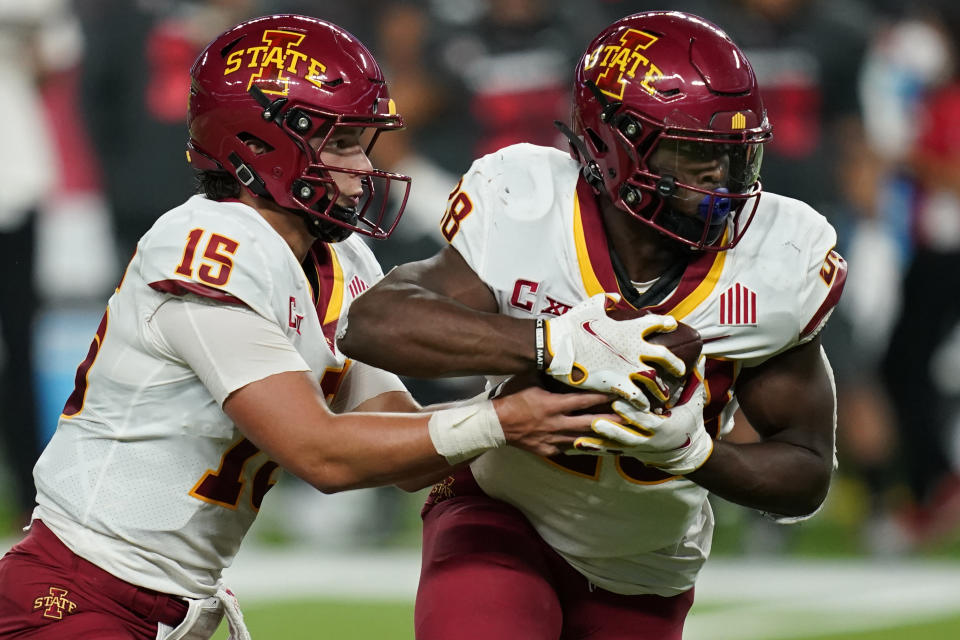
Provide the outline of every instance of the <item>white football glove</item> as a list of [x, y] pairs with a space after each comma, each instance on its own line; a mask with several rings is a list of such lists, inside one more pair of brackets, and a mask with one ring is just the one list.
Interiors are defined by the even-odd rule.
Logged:
[[611, 454], [627, 455], [638, 459], [645, 464], [675, 475], [685, 475], [701, 467], [713, 452], [713, 440], [705, 429], [703, 415], [706, 393], [703, 385], [698, 377], [692, 376], [690, 383], [698, 386], [686, 401], [660, 413], [639, 409], [630, 403], [622, 400], [613, 401], [612, 408], [627, 424], [619, 424], [600, 418], [593, 422], [592, 429], [600, 438], [582, 437], [575, 440], [574, 447], [578, 453]]
[[685, 364], [665, 346], [649, 343], [645, 337], [652, 333], [673, 331], [678, 323], [673, 317], [650, 314], [631, 319], [615, 320], [607, 316], [605, 309], [608, 298], [615, 302], [619, 300], [619, 295], [600, 293], [575, 306], [563, 315], [545, 322], [545, 345], [552, 357], [546, 373], [570, 386], [613, 394], [630, 401], [637, 407], [649, 408], [650, 404], [642, 389], [646, 389], [662, 401], [667, 399], [668, 390], [651, 364], [661, 365], [669, 374], [681, 377], [685, 374]]

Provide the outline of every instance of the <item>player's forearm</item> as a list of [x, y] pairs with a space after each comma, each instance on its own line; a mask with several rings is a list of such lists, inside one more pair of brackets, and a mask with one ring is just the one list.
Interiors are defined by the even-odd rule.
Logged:
[[506, 443], [546, 457], [570, 448], [576, 438], [588, 433], [595, 416], [583, 411], [604, 401], [606, 396], [597, 393], [553, 394], [537, 386], [494, 401], [482, 399], [428, 414], [350, 413], [336, 416], [327, 409], [311, 375], [302, 371], [285, 371], [248, 384], [227, 396], [222, 408], [245, 437], [279, 465], [324, 492], [390, 484], [439, 472]]
[[360, 413], [334, 416], [328, 413], [301, 419], [282, 434], [260, 424], [257, 431], [271, 447], [266, 447], [252, 434], [248, 436], [283, 466], [320, 489], [328, 492], [439, 477], [455, 465], [471, 459], [490, 449], [509, 444], [542, 456], [551, 456], [570, 448], [576, 439], [587, 432], [596, 416], [587, 410], [604, 401], [606, 396], [598, 393], [554, 394], [533, 386], [516, 394], [491, 401], [479, 398], [427, 415], [364, 414]]
[[300, 465], [289, 470], [327, 494], [353, 489], [402, 483], [411, 479], [436, 474], [450, 468], [447, 460], [438, 453], [429, 436], [427, 425], [428, 416], [416, 415], [407, 416], [360, 414], [346, 414], [338, 417], [322, 442], [316, 442], [314, 447], [303, 449], [303, 455], [292, 465]]
[[803, 516], [814, 512], [825, 499], [831, 478], [832, 459], [814, 450], [787, 443], [774, 441], [745, 444], [734, 444], [718, 441], [710, 458], [701, 468], [686, 477], [721, 497], [737, 504], [784, 516]]
[[[273, 375], [249, 384], [233, 392], [223, 403], [223, 409], [245, 437], [282, 467], [322, 491], [330, 493], [354, 488], [395, 483], [403, 478], [416, 477], [446, 468], [449, 462], [435, 444], [430, 427], [431, 416], [414, 414], [353, 413], [335, 416], [327, 409], [311, 375], [305, 372], [291, 371]], [[469, 434], [471, 424], [464, 424]]]
[[534, 321], [479, 311], [412, 285], [397, 284], [368, 291], [351, 305], [347, 331], [337, 339], [339, 348], [350, 357], [399, 374], [417, 377], [438, 377], [477, 374], [513, 374], [535, 368]]

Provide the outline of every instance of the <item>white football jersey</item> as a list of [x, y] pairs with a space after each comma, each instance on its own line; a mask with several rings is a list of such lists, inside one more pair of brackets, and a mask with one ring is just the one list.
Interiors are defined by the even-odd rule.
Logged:
[[[705, 489], [681, 477], [671, 477], [628, 456], [557, 456], [548, 460], [509, 446], [482, 454], [471, 468], [483, 490], [520, 508], [547, 542], [596, 585], [618, 593], [674, 595], [690, 588], [710, 551], [713, 517]], [[677, 287], [651, 310], [671, 315], [699, 330], [705, 342], [707, 402], [704, 412], [707, 429], [716, 438], [731, 428], [736, 405], [732, 390], [741, 367], [754, 365], [814, 337], [838, 300], [845, 277], [845, 263], [834, 250], [837, 235], [825, 219], [804, 203], [765, 192], [749, 231], [732, 251], [700, 254], [691, 261]], [[579, 166], [565, 152], [521, 143], [477, 160], [451, 195], [440, 231], [495, 294], [502, 314], [527, 318], [556, 316], [598, 292], [620, 292], [599, 211], [590, 188], [579, 177]]]
[[[78, 369], [76, 388], [66, 404], [55, 433], [33, 472], [39, 492], [35, 517], [42, 519], [74, 552], [126, 581], [165, 593], [191, 597], [212, 596], [223, 568], [229, 566], [266, 493], [276, 480], [277, 464], [245, 439], [222, 410], [219, 402], [183, 360], [172, 356], [150, 320], [160, 305], [174, 296], [189, 294], [225, 305], [244, 305], [280, 328], [319, 381], [328, 403], [337, 404], [338, 389], [357, 367], [334, 347], [334, 334], [352, 299], [382, 276], [378, 263], [361, 239], [355, 236], [336, 244], [316, 243], [307, 261], [310, 278], [282, 237], [254, 210], [238, 202], [215, 202], [197, 195], [161, 217], [138, 243], [137, 251], [109, 304], [87, 357]], [[370, 397], [404, 388], [396, 377], [378, 372], [378, 384], [343, 384], [354, 389], [340, 404], [358, 405], [360, 389]], [[238, 370], [234, 390], [258, 378]]]

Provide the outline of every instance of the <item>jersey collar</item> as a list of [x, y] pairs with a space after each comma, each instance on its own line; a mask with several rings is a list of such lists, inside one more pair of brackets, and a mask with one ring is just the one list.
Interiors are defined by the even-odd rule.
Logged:
[[[619, 293], [621, 298], [616, 308], [627, 309], [637, 309], [628, 300], [637, 296], [625, 295], [618, 281], [598, 204], [592, 189], [581, 176], [578, 180], [574, 199], [573, 226], [574, 241], [582, 284], [588, 296], [603, 292]], [[644, 307], [654, 313], [673, 316], [679, 321], [693, 311], [716, 287], [726, 259], [726, 252], [701, 252], [688, 263], [680, 279], [679, 284], [666, 299]]]
[[318, 291], [314, 292], [317, 312], [327, 344], [331, 351], [335, 353], [335, 335], [344, 300], [344, 279], [342, 267], [331, 244], [323, 242], [316, 242], [310, 250], [309, 258], [304, 267], [316, 269], [316, 281], [318, 285]]

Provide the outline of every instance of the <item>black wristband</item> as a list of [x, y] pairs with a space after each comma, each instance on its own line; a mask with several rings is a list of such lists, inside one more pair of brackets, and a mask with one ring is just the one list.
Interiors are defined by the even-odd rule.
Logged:
[[541, 318], [537, 318], [535, 326], [535, 350], [537, 370], [542, 371], [546, 369], [545, 358], [545, 321]]

